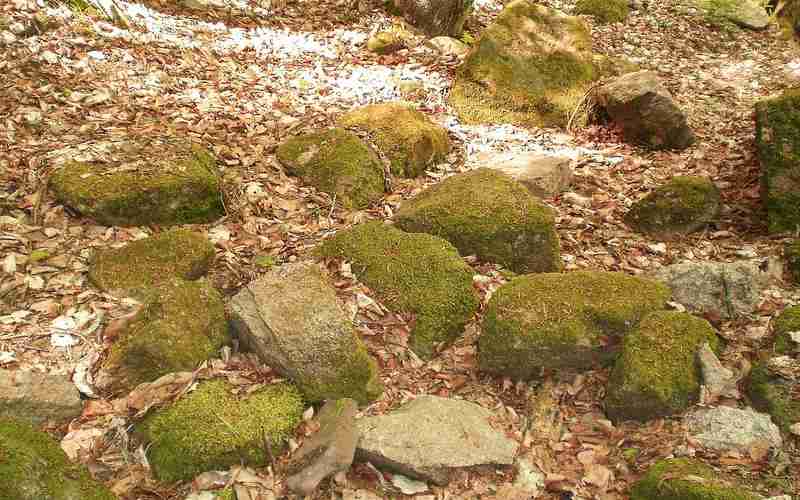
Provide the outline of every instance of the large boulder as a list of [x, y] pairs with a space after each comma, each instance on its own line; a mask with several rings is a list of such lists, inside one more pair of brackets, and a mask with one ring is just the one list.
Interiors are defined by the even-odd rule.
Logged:
[[375, 152], [354, 133], [338, 128], [322, 131], [289, 138], [278, 147], [276, 153], [278, 159], [286, 168], [289, 174], [298, 176], [306, 183], [336, 198], [345, 208], [365, 208], [382, 197], [384, 190], [384, 171], [380, 160]]
[[70, 463], [58, 442], [47, 434], [37, 430], [27, 423], [0, 417], [0, 498], [11, 500], [113, 500], [117, 498], [106, 487], [92, 479], [88, 471], [83, 465]]
[[588, 15], [595, 17], [601, 23], [610, 23], [623, 22], [627, 17], [630, 10], [629, 6], [630, 0], [578, 0], [575, 6], [575, 14]]
[[666, 283], [672, 291], [672, 298], [693, 312], [723, 319], [730, 319], [753, 313], [761, 300], [761, 291], [766, 279], [756, 263], [746, 262], [723, 263], [719, 262], [683, 262], [664, 267], [654, 273], [654, 277]]
[[745, 491], [740, 485], [730, 482], [717, 471], [697, 460], [681, 458], [658, 461], [649, 468], [644, 476], [634, 484], [630, 492], [630, 500], [757, 500], [763, 497]]
[[606, 414], [615, 421], [630, 420], [642, 421], [674, 414], [683, 411], [699, 399], [701, 375], [696, 356], [704, 343], [708, 343], [712, 350], [718, 350], [720, 342], [713, 328], [707, 321], [683, 312], [671, 311], [659, 311], [646, 316], [635, 330], [625, 335], [621, 353], [615, 364], [610, 377], [605, 402]]
[[592, 43], [589, 29], [583, 20], [528, 0], [515, 0], [507, 5], [491, 25], [487, 27], [459, 70], [450, 97], [451, 104], [465, 123], [508, 123], [524, 126], [565, 126], [577, 106], [594, 80], [600, 77], [601, 70], [591, 49]]
[[339, 126], [360, 130], [368, 134], [379, 150], [389, 161], [392, 174], [402, 177], [418, 177], [424, 173], [425, 169], [442, 161], [450, 150], [450, 142], [446, 130], [409, 105], [398, 102], [373, 104], [354, 109], [341, 117], [339, 121]]
[[620, 76], [611, 82], [598, 88], [595, 92], [595, 97], [599, 106], [606, 112], [611, 120], [621, 127], [626, 141], [643, 145], [656, 149], [683, 149], [694, 143], [694, 135], [687, 123], [686, 117], [674, 102], [670, 93], [664, 86], [656, 73], [651, 71], [640, 71]]
[[215, 159], [207, 150], [170, 139], [137, 140], [103, 145], [103, 154], [96, 157], [79, 156], [69, 159], [51, 177], [50, 188], [58, 201], [82, 214], [93, 218], [102, 224], [123, 226], [156, 224], [167, 225], [212, 222], [224, 213], [219, 177]]
[[308, 401], [317, 401], [351, 397], [364, 405], [382, 394], [382, 386], [375, 363], [356, 334], [352, 323], [339, 303], [330, 279], [317, 263], [301, 262], [278, 267], [249, 284], [230, 301], [230, 308], [234, 326], [244, 346], [255, 352], [261, 360], [295, 382]]
[[43, 373], [20, 369], [14, 370], [1, 369], [0, 374], [0, 418], [12, 418], [38, 425], [48, 422], [59, 423], [72, 420], [80, 415], [83, 407], [79, 392], [68, 376]]
[[692, 439], [708, 449], [719, 451], [735, 451], [741, 453], [748, 453], [751, 448], [764, 443], [776, 449], [781, 448], [782, 440], [779, 428], [772, 422], [769, 415], [756, 412], [751, 409], [741, 409], [722, 406], [713, 408], [697, 410], [689, 414], [686, 419], [686, 424]]
[[537, 153], [498, 153], [480, 162], [480, 166], [499, 171], [511, 177], [525, 186], [534, 195], [541, 198], [553, 197], [566, 190], [573, 178], [573, 173], [571, 165], [572, 159], [568, 157]]
[[756, 141], [759, 159], [761, 164], [761, 180], [764, 206], [767, 211], [769, 232], [796, 231], [800, 223], [800, 89], [786, 90], [782, 95], [756, 102]]
[[522, 185], [503, 173], [483, 168], [453, 176], [428, 189], [402, 205], [396, 216], [396, 223], [403, 230], [415, 233], [427, 233], [442, 237], [451, 242], [462, 255], [477, 255], [481, 260], [498, 263], [515, 272], [521, 273], [558, 271], [561, 267], [559, 239], [555, 229], [555, 213]]
[[699, 230], [703, 229], [717, 217], [720, 211], [721, 201], [719, 189], [707, 178], [687, 176], [676, 176], [634, 204], [625, 216], [625, 222], [639, 232], [661, 239], [669, 239], [678, 238]]
[[140, 296], [150, 288], [175, 279], [192, 280], [198, 279], [207, 273], [215, 254], [213, 245], [204, 235], [183, 229], [175, 229], [132, 242], [120, 248], [103, 250], [95, 252], [89, 267], [89, 279], [95, 285], [105, 291], [126, 295]]
[[717, 23], [723, 20], [729, 21], [739, 26], [755, 30], [762, 30], [769, 26], [770, 17], [761, 1], [757, 0], [697, 0], [696, 4], [711, 21]]
[[444, 239], [426, 234], [410, 234], [380, 222], [368, 222], [340, 232], [323, 243], [319, 250], [321, 256], [329, 258], [343, 258], [351, 262], [353, 270], [361, 281], [371, 288], [384, 303], [395, 311], [415, 315], [414, 327], [411, 333], [410, 344], [415, 353], [427, 359], [434, 354], [437, 344], [453, 341], [462, 331], [465, 325], [477, 310], [478, 302], [472, 283], [472, 270], [463, 261], [454, 247]]
[[393, 0], [394, 7], [402, 13], [411, 24], [421, 29], [429, 37], [434, 37], [442, 35], [458, 37], [462, 34], [465, 20], [471, 9], [472, 0]]
[[212, 470], [225, 470], [233, 465], [244, 464], [259, 466], [269, 462], [271, 455], [280, 453], [302, 417], [303, 403], [299, 393], [293, 386], [286, 384], [269, 385], [255, 392], [238, 395], [233, 392], [235, 388], [222, 379], [201, 382], [194, 391], [184, 396], [170, 407], [153, 411], [140, 423], [135, 426], [134, 433], [143, 443], [148, 443], [148, 460], [159, 481], [170, 482], [193, 479], [197, 474]]
[[665, 308], [669, 293], [666, 287], [655, 281], [616, 273], [581, 271], [563, 274], [535, 274], [519, 277], [498, 289], [492, 297], [487, 307], [478, 344], [478, 357], [480, 368], [485, 371], [518, 379], [528, 379], [538, 376], [543, 369], [559, 370], [566, 369], [581, 371], [593, 368], [602, 356], [607, 344], [607, 336], [620, 337], [633, 328], [647, 313]]
[[329, 400], [322, 408], [316, 418], [317, 432], [306, 439], [292, 457], [288, 469], [291, 474], [287, 479], [286, 484], [294, 492], [302, 496], [311, 494], [322, 480], [327, 477], [349, 469], [353, 461], [357, 443], [360, 437], [355, 420], [358, 409], [357, 403], [351, 399]]
[[224, 305], [220, 295], [205, 279], [189, 282], [176, 279], [170, 282], [149, 289], [141, 309], [120, 332], [101, 363], [95, 381], [100, 389], [114, 393], [133, 389], [139, 384], [152, 381], [171, 372], [192, 371], [202, 362], [216, 355], [228, 339], [227, 325]]
[[482, 465], [511, 465], [514, 461], [518, 444], [500, 431], [492, 427], [491, 422], [495, 416], [488, 410], [471, 402], [426, 395], [422, 395], [398, 409], [385, 415], [365, 418], [357, 422], [361, 435], [356, 452], [357, 459], [370, 462], [378, 466], [410, 477], [443, 485], [447, 484], [454, 469]]

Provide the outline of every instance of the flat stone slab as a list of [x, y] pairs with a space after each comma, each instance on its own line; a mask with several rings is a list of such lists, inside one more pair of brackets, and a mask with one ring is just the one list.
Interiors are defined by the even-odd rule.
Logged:
[[53, 375], [25, 370], [0, 370], [0, 417], [11, 417], [37, 425], [50, 421], [59, 422], [68, 421], [80, 415], [82, 411], [82, 403], [79, 392], [66, 375]]
[[357, 459], [370, 462], [410, 477], [443, 485], [448, 483], [451, 469], [487, 464], [508, 465], [513, 464], [518, 446], [516, 442], [506, 437], [505, 433], [492, 427], [493, 412], [470, 402], [426, 395], [418, 397], [397, 410], [386, 415], [366, 418], [357, 422], [361, 437], [356, 452]]
[[524, 153], [520, 154], [502, 153], [491, 156], [479, 165], [504, 173], [522, 184], [535, 196], [545, 198], [554, 196], [566, 190], [569, 186], [573, 177], [573, 172], [571, 167], [572, 159], [568, 157], [548, 155], [537, 153]]
[[706, 448], [721, 451], [735, 450], [746, 451], [754, 444], [765, 443], [774, 448], [778, 448], [783, 444], [779, 429], [771, 420], [769, 415], [756, 412], [751, 409], [740, 409], [721, 406], [715, 408], [695, 411], [686, 417], [686, 422], [693, 438]]

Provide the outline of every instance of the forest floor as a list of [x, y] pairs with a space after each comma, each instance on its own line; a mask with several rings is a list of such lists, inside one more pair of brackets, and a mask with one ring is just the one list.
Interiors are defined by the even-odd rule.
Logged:
[[[166, 134], [191, 138], [210, 146], [220, 161], [226, 183], [226, 216], [215, 224], [202, 227], [216, 247], [217, 255], [211, 275], [214, 285], [228, 297], [263, 272], [253, 258], [267, 254], [279, 263], [296, 260], [334, 231], [365, 219], [390, 217], [402, 201], [449, 174], [465, 171], [492, 153], [539, 151], [572, 156], [575, 176], [571, 190], [592, 200], [588, 206], [571, 205], [559, 197], [544, 200], [555, 209], [566, 269], [614, 270], [639, 275], [680, 260], [754, 260], [779, 273], [783, 246], [789, 235], [769, 236], [760, 204], [759, 166], [755, 156], [753, 103], [800, 80], [800, 50], [774, 27], [762, 32], [710, 24], [678, 0], [652, 2], [633, 12], [625, 23], [591, 27], [596, 51], [626, 58], [661, 75], [698, 136], [695, 144], [682, 152], [650, 152], [623, 143], [618, 131], [598, 124], [574, 131], [526, 130], [504, 125], [467, 126], [458, 122], [446, 100], [458, 61], [421, 46], [383, 57], [367, 52], [363, 44], [370, 34], [395, 22], [377, 1], [354, 10], [349, 2], [289, 0], [285, 6], [259, 10], [244, 2], [236, 9], [196, 13], [167, 0], [145, 0], [140, 3], [120, 1], [134, 24], [126, 31], [91, 16], [58, 9], [63, 18], [57, 29], [0, 48], [0, 139], [0, 367], [31, 367], [70, 377], [102, 349], [102, 330], [131, 311], [132, 304], [95, 290], [85, 277], [91, 251], [148, 236], [155, 228], [103, 227], [70, 213], [47, 196], [47, 180], [65, 150], [80, 151], [95, 141]], [[458, 342], [425, 364], [409, 354], [390, 314], [362, 298], [371, 291], [345, 277], [338, 283], [342, 297], [360, 314], [365, 342], [379, 362], [387, 393], [363, 413], [380, 414], [419, 394], [458, 396], [494, 410], [548, 478], [551, 491], [541, 498], [558, 498], [567, 490], [582, 498], [622, 498], [630, 483], [654, 460], [691, 447], [678, 419], [598, 428], [594, 423], [605, 420], [601, 403], [608, 371], [596, 370], [563, 380], [526, 384], [490, 377], [476, 370], [477, 319]], [[447, 129], [458, 148], [422, 179], [401, 182], [378, 204], [363, 213], [341, 210], [330, 198], [284, 174], [273, 153], [282, 139], [303, 130], [332, 124], [337, 115], [358, 105], [402, 98], [410, 100]], [[655, 186], [680, 173], [709, 176], [722, 191], [723, 213], [711, 229], [664, 244], [632, 232], [621, 220], [628, 207]], [[766, 289], [757, 316], [730, 322], [712, 321], [729, 344], [720, 358], [727, 367], [744, 367], [768, 341], [770, 318], [800, 298], [788, 279]], [[157, 483], [137, 456], [121, 453], [128, 443], [113, 442], [92, 455], [92, 470], [125, 498], [183, 498], [187, 490]], [[777, 493], [799, 485], [787, 478], [800, 476], [800, 455], [789, 444], [781, 454], [697, 454], [747, 480], [773, 478]], [[479, 498], [510, 479], [509, 471], [495, 470], [482, 474], [466, 472], [446, 488], [433, 488], [433, 498]], [[353, 467], [344, 484], [326, 482], [316, 498], [330, 498], [343, 488], [375, 489], [377, 478], [369, 467]], [[479, 0], [466, 28], [476, 38], [503, 6], [494, 0]], [[113, 402], [99, 398], [88, 405], [83, 417], [55, 433], [91, 428], [98, 415], [114, 413]], [[495, 266], [470, 259], [485, 297], [504, 280]], [[0, 6], [0, 15], [31, 15], [37, 8], [26, 0], [12, 0]], [[561, 431], [547, 437], [525, 430], [540, 417]], [[401, 82], [417, 82], [423, 89], [410, 97], [401, 91]], [[571, 0], [542, 1], [570, 13]], [[252, 367], [244, 364], [225, 368], [254, 377]], [[48, 252], [44, 263], [30, 257], [38, 249]], [[642, 450], [635, 458], [622, 454], [622, 448]], [[535, 412], [537, 404], [549, 407], [546, 417]]]

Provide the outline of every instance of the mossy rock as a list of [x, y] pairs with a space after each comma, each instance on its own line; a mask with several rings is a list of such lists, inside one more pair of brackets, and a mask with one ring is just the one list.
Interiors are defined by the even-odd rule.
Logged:
[[760, 411], [770, 414], [774, 423], [784, 432], [790, 432], [789, 428], [794, 424], [800, 422], [800, 382], [788, 380], [771, 373], [765, 363], [758, 363], [752, 369], [747, 381], [747, 393], [752, 403], [753, 407]]
[[214, 247], [204, 235], [183, 229], [174, 229], [132, 242], [120, 248], [99, 251], [93, 256], [89, 269], [89, 279], [95, 285], [105, 291], [128, 295], [141, 296], [150, 288], [177, 278], [188, 280], [195, 280], [206, 274], [213, 260], [215, 254]]
[[196, 389], [166, 409], [155, 411], [134, 428], [136, 436], [145, 443], [149, 443], [148, 452], [149, 461], [157, 478], [165, 482], [188, 480], [203, 472], [211, 470], [227, 470], [230, 466], [244, 463], [253, 466], [263, 465], [270, 460], [270, 452], [265, 445], [266, 441], [274, 454], [280, 453], [294, 429], [301, 420], [304, 407], [300, 393], [290, 384], [271, 385], [245, 396], [235, 395], [233, 386], [220, 378], [200, 383]]
[[523, 380], [537, 377], [543, 369], [584, 371], [592, 368], [603, 358], [606, 336], [621, 336], [631, 329], [647, 313], [665, 308], [670, 293], [664, 285], [652, 280], [617, 273], [585, 271], [564, 274], [549, 273], [527, 275], [516, 278], [496, 291], [487, 307], [478, 344], [478, 356], [480, 368], [488, 372]]
[[761, 168], [761, 178], [763, 202], [767, 212], [769, 232], [795, 231], [800, 223], [800, 158], [800, 89], [786, 90], [782, 95], [756, 102], [756, 141]]
[[424, 358], [429, 358], [434, 354], [437, 343], [453, 341], [462, 331], [465, 325], [477, 310], [478, 302], [472, 283], [473, 271], [463, 261], [454, 247], [445, 240], [428, 234], [410, 234], [380, 222], [368, 222], [340, 232], [323, 243], [319, 250], [319, 255], [329, 258], [344, 258], [350, 262], [360, 281], [370, 287], [387, 306], [398, 312], [414, 314], [416, 319], [411, 333], [410, 344], [415, 353]]
[[0, 418], [0, 500], [115, 500], [116, 498], [105, 486], [92, 479], [88, 471], [83, 465], [70, 463], [58, 442], [47, 434], [36, 429], [29, 424], [10, 419]]
[[800, 239], [789, 242], [784, 248], [784, 255], [788, 269], [795, 283], [800, 283]]
[[607, 414], [615, 421], [628, 420], [642, 421], [674, 414], [686, 409], [698, 399], [701, 382], [697, 360], [697, 353], [706, 341], [714, 351], [718, 351], [720, 342], [712, 326], [705, 320], [686, 313], [674, 311], [658, 311], [646, 316], [635, 330], [625, 336], [621, 353], [613, 369], [609, 380], [605, 404]]
[[470, 172], [453, 176], [430, 188], [403, 204], [396, 216], [397, 226], [406, 231], [432, 234], [444, 238], [453, 244], [462, 255], [477, 255], [481, 260], [498, 263], [515, 272], [521, 273], [557, 271], [561, 269], [561, 262], [558, 236], [555, 230], [555, 213], [530, 192], [525, 186], [503, 173], [487, 168], [481, 168]]
[[600, 23], [615, 23], [625, 21], [629, 14], [629, 0], [578, 0], [575, 6], [575, 14], [594, 16]]
[[205, 279], [189, 282], [176, 280], [151, 289], [141, 310], [120, 334], [104, 359], [97, 377], [97, 384], [105, 390], [116, 393], [122, 390], [131, 390], [139, 384], [152, 381], [169, 373], [183, 371], [193, 371], [202, 362], [216, 355], [228, 339], [224, 304], [220, 295]]
[[277, 149], [276, 154], [279, 161], [286, 167], [289, 174], [298, 176], [306, 183], [332, 196], [347, 209], [361, 209], [380, 199], [384, 191], [384, 172], [379, 157], [354, 133], [338, 128], [334, 128], [319, 132], [293, 137], [283, 142]]
[[343, 127], [358, 129], [368, 133], [381, 152], [389, 159], [391, 173], [401, 177], [412, 178], [424, 174], [425, 169], [442, 161], [450, 150], [450, 142], [446, 130], [409, 105], [398, 102], [373, 104], [357, 108], [342, 116], [338, 124]]
[[589, 28], [583, 20], [528, 0], [516, 0], [507, 5], [491, 25], [487, 27], [459, 70], [450, 97], [450, 102], [463, 122], [470, 124], [481, 123], [507, 123], [528, 127], [550, 126], [563, 127], [593, 82], [602, 75], [594, 60]]
[[764, 2], [760, 0], [696, 0], [695, 2], [705, 16], [706, 20], [715, 25], [723, 25], [727, 23], [731, 23], [746, 28], [757, 30], [765, 29], [770, 24], [770, 17], [764, 6]]
[[630, 492], [630, 500], [756, 500], [762, 497], [746, 491], [740, 485], [722, 478], [721, 474], [717, 471], [697, 460], [684, 458], [660, 460], [650, 467], [645, 475], [634, 484]]
[[784, 309], [778, 317], [773, 322], [773, 330], [775, 338], [774, 351], [777, 354], [785, 354], [787, 355], [796, 354], [794, 350], [794, 344], [790, 338], [790, 333], [800, 331], [800, 306], [792, 306]]
[[224, 214], [221, 187], [215, 159], [207, 150], [194, 146], [187, 146], [171, 139], [136, 142], [127, 142], [113, 145], [109, 156], [123, 158], [122, 162], [99, 159], [92, 161], [69, 160], [51, 176], [50, 188], [57, 200], [82, 214], [93, 218], [101, 224], [125, 226], [158, 224], [169, 225], [212, 222]]
[[379, 32], [372, 36], [367, 41], [367, 49], [371, 52], [381, 55], [389, 54], [397, 51], [403, 48], [405, 43], [403, 37], [397, 32], [392, 30]]
[[673, 239], [703, 229], [719, 215], [721, 203], [720, 191], [709, 178], [689, 176], [676, 176], [633, 205], [625, 216], [625, 222], [638, 232], [650, 235], [660, 239]]

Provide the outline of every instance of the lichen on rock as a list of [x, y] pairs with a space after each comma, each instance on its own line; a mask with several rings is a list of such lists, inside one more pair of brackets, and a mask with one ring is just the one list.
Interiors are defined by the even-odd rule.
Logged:
[[543, 369], [584, 371], [592, 368], [603, 356], [606, 336], [622, 337], [649, 312], [663, 309], [669, 296], [668, 288], [654, 281], [617, 273], [580, 271], [563, 274], [548, 273], [527, 275], [516, 278], [496, 291], [488, 304], [478, 345], [478, 356], [480, 368], [485, 371], [518, 379], [528, 379], [538, 376]]
[[421, 176], [427, 168], [443, 160], [450, 150], [450, 141], [446, 130], [407, 103], [389, 102], [363, 106], [350, 111], [341, 117], [338, 123], [341, 127], [357, 129], [369, 134], [377, 147], [389, 160], [391, 172], [396, 176], [411, 178]]
[[92, 479], [85, 466], [71, 463], [56, 440], [27, 423], [0, 417], [0, 498], [11, 500], [115, 500], [115, 495], [100, 483]]
[[289, 138], [278, 147], [276, 153], [278, 159], [286, 168], [289, 174], [298, 176], [306, 183], [332, 196], [345, 207], [349, 209], [361, 209], [380, 199], [384, 190], [384, 172], [380, 159], [358, 136], [339, 127]]
[[629, 420], [643, 421], [673, 414], [685, 410], [698, 399], [701, 381], [700, 369], [697, 363], [697, 353], [706, 341], [713, 351], [718, 351], [720, 342], [713, 327], [705, 320], [679, 311], [659, 311], [647, 315], [634, 331], [627, 334], [623, 340], [622, 349], [610, 376], [605, 402], [606, 412], [614, 421]]
[[407, 233], [388, 225], [378, 222], [368, 222], [340, 232], [323, 243], [318, 251], [320, 256], [328, 258], [343, 258], [352, 263], [353, 269], [359, 280], [374, 290], [379, 298], [394, 311], [414, 314], [415, 321], [410, 340], [411, 347], [420, 357], [429, 358], [435, 353], [436, 344], [454, 340], [462, 331], [465, 324], [477, 310], [478, 302], [472, 283], [472, 271], [463, 261], [454, 247], [444, 239], [427, 234]]
[[206, 274], [215, 255], [214, 247], [204, 235], [183, 229], [174, 229], [132, 242], [120, 248], [99, 251], [93, 256], [89, 269], [89, 280], [102, 290], [136, 296], [140, 296], [150, 288], [177, 278], [188, 280], [194, 280]]
[[278, 454], [302, 417], [303, 401], [298, 391], [290, 384], [270, 385], [246, 395], [235, 395], [233, 386], [220, 379], [202, 382], [194, 391], [184, 396], [170, 407], [152, 412], [140, 423], [135, 426], [135, 433], [142, 442], [149, 443], [148, 454], [149, 461], [157, 478], [165, 482], [188, 480], [205, 471], [225, 469], [235, 464], [262, 465], [268, 461], [270, 452]]
[[630, 492], [630, 500], [756, 500], [762, 497], [746, 491], [741, 485], [725, 480], [721, 474], [698, 460], [683, 458], [660, 460], [651, 466], [643, 477], [634, 484]]
[[629, 13], [629, 0], [578, 0], [575, 6], [575, 14], [594, 16], [600, 23], [613, 23], [625, 21]]
[[155, 224], [168, 225], [211, 222], [223, 214], [220, 180], [215, 159], [208, 151], [198, 146], [184, 144], [174, 139], [159, 139], [102, 144], [103, 154], [94, 157], [76, 153], [64, 153], [71, 156], [51, 177], [50, 188], [57, 200], [82, 214], [93, 218], [102, 224], [126, 226]]
[[428, 233], [444, 238], [453, 244], [462, 255], [476, 255], [483, 260], [500, 264], [515, 272], [521, 273], [557, 271], [561, 269], [561, 262], [558, 236], [555, 230], [555, 214], [552, 210], [529, 192], [527, 188], [507, 175], [491, 169], [482, 168], [470, 172], [453, 176], [424, 191], [402, 205], [396, 216], [397, 227], [412, 233]]
[[633, 205], [625, 217], [625, 221], [637, 231], [662, 239], [670, 239], [686, 235], [704, 228], [718, 216], [721, 205], [720, 191], [709, 178], [689, 176], [676, 176]]

